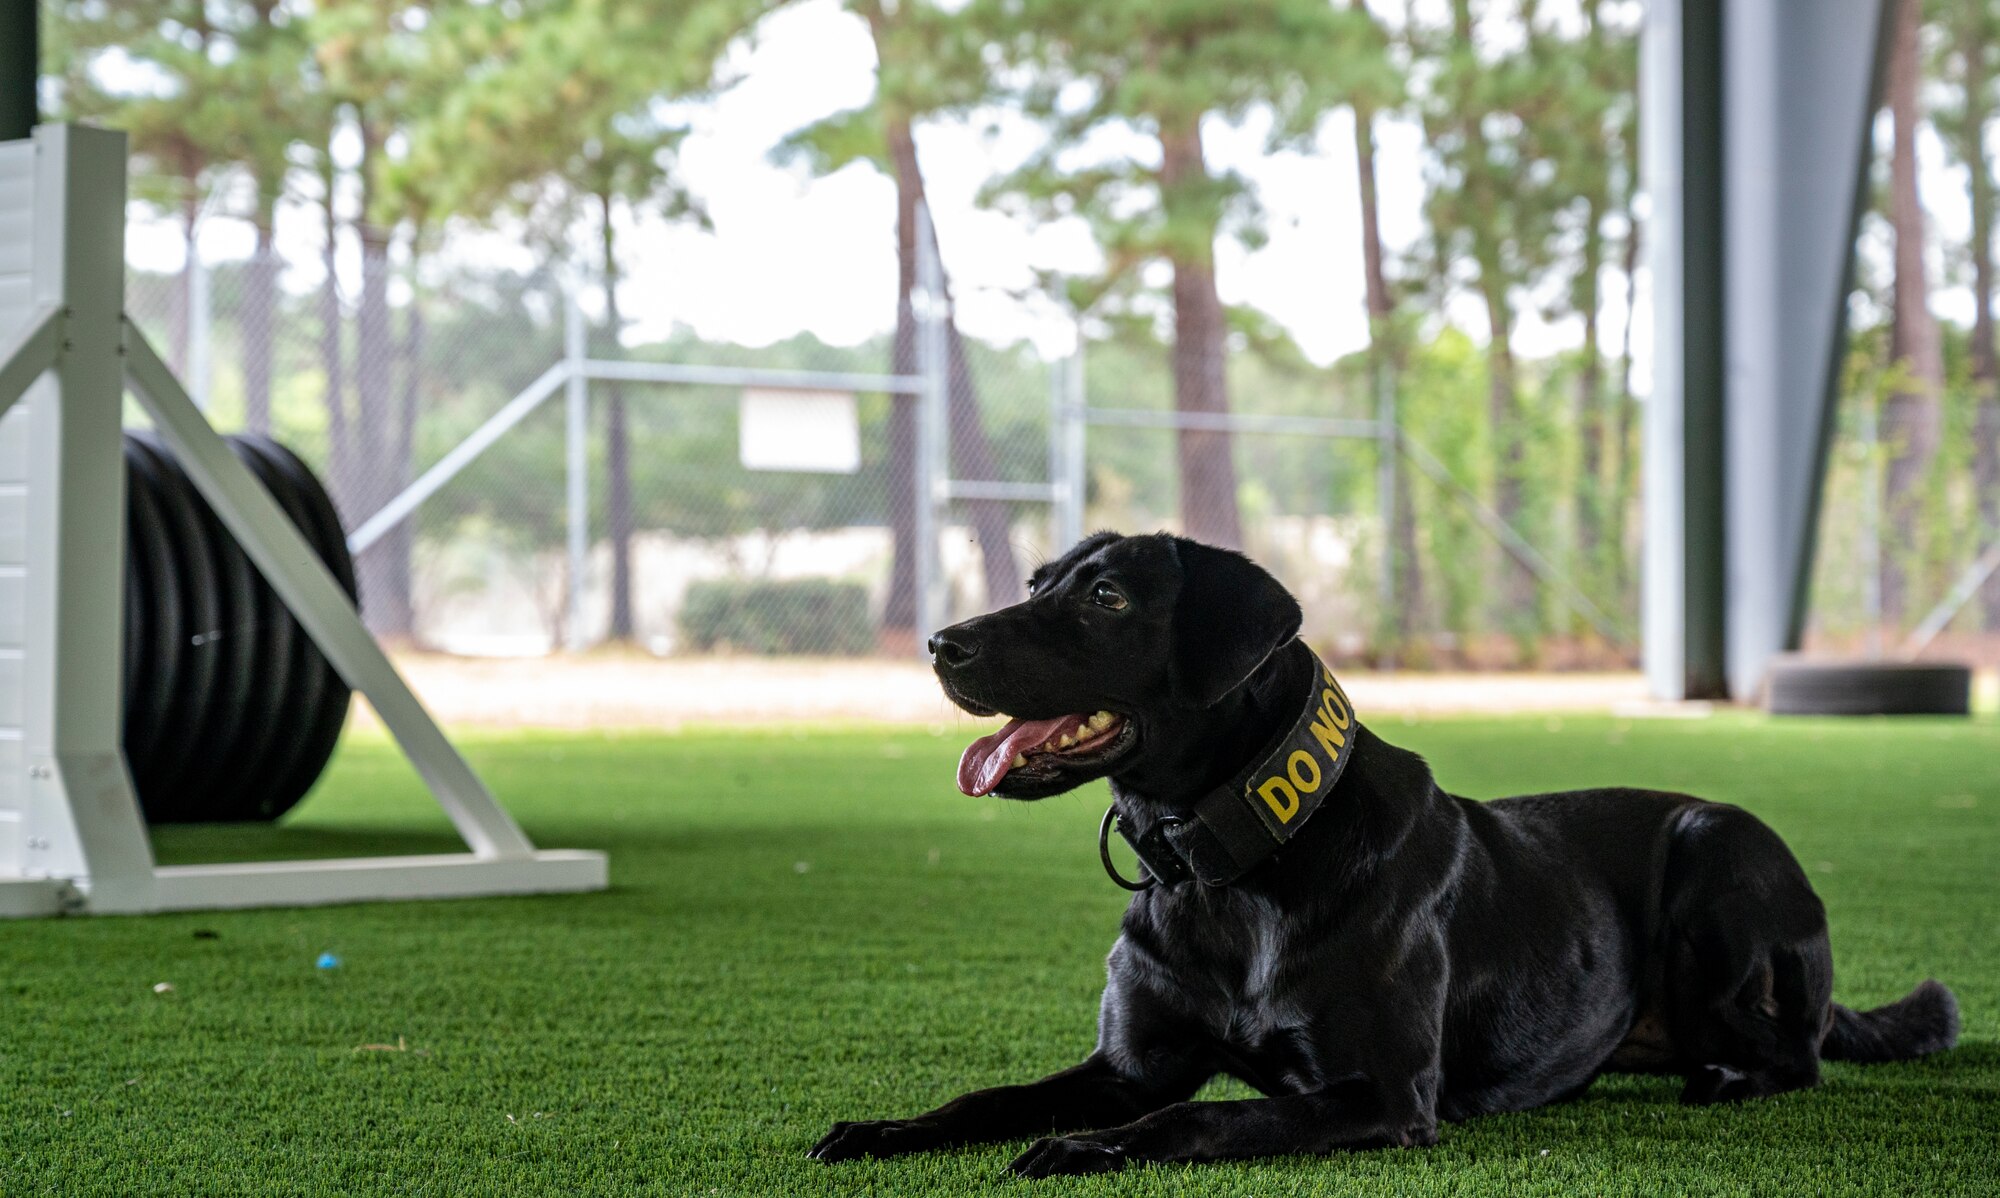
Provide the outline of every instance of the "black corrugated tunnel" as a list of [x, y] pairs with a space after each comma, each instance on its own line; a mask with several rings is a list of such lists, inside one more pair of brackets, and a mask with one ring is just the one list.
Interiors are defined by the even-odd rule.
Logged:
[[[318, 779], [335, 749], [352, 693], [204, 500], [166, 446], [152, 433], [134, 432], [125, 435], [128, 519], [124, 653], [124, 749], [144, 816], [149, 823], [273, 820], [294, 806]], [[233, 452], [269, 491], [350, 598], [358, 595], [352, 560], [334, 504], [309, 468], [292, 452], [267, 436], [243, 435], [226, 438]]]

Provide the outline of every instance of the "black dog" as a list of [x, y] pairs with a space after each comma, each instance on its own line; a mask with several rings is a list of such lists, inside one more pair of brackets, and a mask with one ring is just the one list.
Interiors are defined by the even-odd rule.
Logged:
[[[1443, 793], [1420, 757], [1381, 741], [1355, 721], [1331, 676], [1297, 636], [1301, 609], [1277, 581], [1241, 555], [1164, 535], [1129, 538], [1099, 533], [1035, 573], [1026, 602], [946, 629], [931, 640], [936, 672], [949, 698], [978, 715], [1008, 712], [1017, 719], [969, 748], [959, 774], [965, 790], [1034, 800], [1108, 775], [1118, 824], [1155, 878], [1134, 897], [1110, 957], [1096, 1049], [1083, 1063], [1035, 1083], [973, 1092], [915, 1119], [838, 1124], [811, 1152], [824, 1162], [1045, 1134], [1011, 1166], [1026, 1177], [1115, 1170], [1129, 1161], [1191, 1161], [1435, 1143], [1439, 1124], [1578, 1096], [1606, 1070], [1683, 1075], [1683, 1102], [1711, 1104], [1815, 1085], [1821, 1060], [1890, 1061], [1941, 1051], [1956, 1042], [1958, 1008], [1950, 990], [1930, 980], [1893, 1005], [1859, 1013], [1831, 1002], [1832, 964], [1823, 907], [1791, 853], [1770, 829], [1742, 809], [1676, 794], [1615, 788], [1474, 802]], [[1218, 1071], [1238, 1077], [1269, 1097], [1240, 1101], [1188, 1101]]]

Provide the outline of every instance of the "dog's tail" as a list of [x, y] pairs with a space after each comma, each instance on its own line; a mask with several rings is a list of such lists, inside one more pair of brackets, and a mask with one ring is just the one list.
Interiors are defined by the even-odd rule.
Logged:
[[1868, 1063], [1908, 1060], [1948, 1049], [1956, 1043], [1960, 1026], [1958, 1004], [1951, 990], [1934, 979], [1924, 981], [1908, 995], [1895, 1002], [1860, 1013], [1835, 1003], [1832, 1008], [1832, 1020], [1820, 1048], [1824, 1059]]

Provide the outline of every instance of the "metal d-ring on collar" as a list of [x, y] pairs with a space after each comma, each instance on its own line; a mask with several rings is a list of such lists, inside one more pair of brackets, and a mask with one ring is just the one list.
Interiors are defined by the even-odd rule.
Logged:
[[[1115, 803], [1108, 807], [1100, 825], [1098, 844], [1101, 862], [1106, 873], [1115, 884], [1129, 891], [1140, 892], [1153, 888], [1159, 880], [1141, 863], [1142, 881], [1135, 882], [1122, 876], [1113, 862], [1108, 847], [1110, 833], [1119, 820], [1117, 808]], [[1162, 823], [1177, 824], [1181, 822], [1177, 817], [1165, 817]]]

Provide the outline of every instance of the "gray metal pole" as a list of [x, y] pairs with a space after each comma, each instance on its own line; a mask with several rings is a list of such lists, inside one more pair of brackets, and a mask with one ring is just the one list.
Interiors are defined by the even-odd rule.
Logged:
[[589, 546], [588, 503], [588, 380], [581, 366], [587, 356], [585, 321], [572, 289], [565, 292], [565, 354], [569, 368], [566, 390], [566, 494], [568, 533], [568, 563], [566, 629], [566, 646], [572, 651], [582, 650], [587, 642], [584, 608], [585, 579]]
[[1866, 656], [1872, 660], [1882, 656], [1883, 609], [1881, 583], [1882, 545], [1882, 526], [1880, 500], [1882, 484], [1879, 456], [1879, 421], [1876, 395], [1861, 396], [1860, 415], [1860, 438], [1863, 450], [1862, 470], [1863, 474], [1860, 561]]
[[1403, 621], [1396, 608], [1397, 592], [1396, 496], [1398, 448], [1397, 406], [1394, 380], [1387, 360], [1389, 349], [1381, 343], [1383, 329], [1377, 328], [1371, 356], [1375, 359], [1373, 372], [1377, 393], [1378, 499], [1381, 527], [1380, 577], [1378, 581], [1379, 627], [1387, 629], [1393, 619], [1401, 633]]
[[1069, 523], [1065, 531], [1065, 549], [1084, 538], [1087, 515], [1088, 475], [1086, 406], [1088, 402], [1086, 349], [1081, 327], [1079, 323], [1076, 347], [1067, 363], [1068, 384], [1066, 389], [1069, 401], [1065, 431], [1066, 484], [1071, 499], [1067, 512]]
[[1065, 538], [1070, 522], [1069, 508], [1073, 500], [1069, 489], [1065, 432], [1069, 405], [1066, 395], [1065, 359], [1048, 363], [1049, 426], [1047, 436], [1048, 475], [1052, 493], [1050, 533], [1052, 543], [1051, 556], [1061, 553], [1071, 543]]
[[188, 245], [189, 256], [190, 286], [189, 340], [187, 389], [199, 408], [205, 412], [210, 405], [213, 387], [213, 352], [212, 343], [214, 308], [212, 290], [212, 272], [200, 254], [197, 239]]
[[1721, 0], [1656, 0], [1646, 8], [1642, 42], [1642, 102], [1648, 117], [1641, 162], [1652, 210], [1651, 261], [1654, 295], [1654, 385], [1646, 406], [1644, 445], [1644, 504], [1643, 653], [1649, 689], [1657, 699], [1725, 697], [1723, 429], [1724, 295]]
[[0, 0], [0, 142], [28, 138], [38, 121], [38, 84], [39, 70], [38, 3], [34, 0]]
[[939, 497], [944, 473], [943, 434], [946, 415], [948, 354], [945, 339], [942, 271], [927, 203], [917, 210], [918, 282], [923, 301], [919, 317], [919, 372], [928, 382], [917, 406], [916, 501], [915, 536], [916, 636], [918, 654], [928, 656], [927, 637], [943, 625], [946, 616], [939, 549], [940, 527]]

